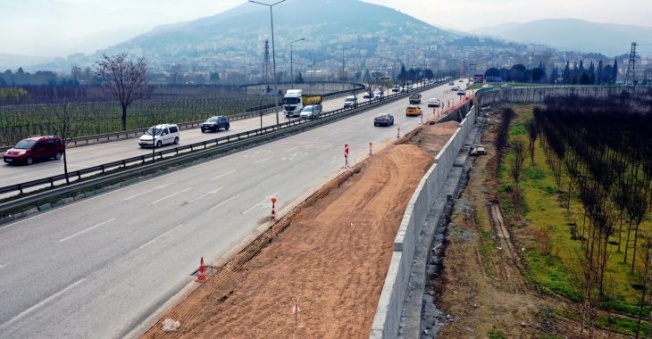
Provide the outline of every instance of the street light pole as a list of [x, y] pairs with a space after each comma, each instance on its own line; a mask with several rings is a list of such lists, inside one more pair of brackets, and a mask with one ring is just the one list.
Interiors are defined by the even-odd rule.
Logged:
[[294, 87], [293, 67], [293, 49], [292, 45], [293, 43], [305, 40], [305, 38], [301, 38], [290, 42], [290, 46], [291, 58], [290, 56], [291, 62], [290, 68], [291, 72], [291, 77], [292, 87]]
[[342, 70], [341, 79], [342, 81], [346, 80], [345, 75], [345, 64], [344, 53], [346, 48], [350, 48], [354, 46], [345, 46], [343, 47], [342, 48]]
[[253, 0], [249, 0], [249, 2], [266, 6], [268, 6], [270, 10], [271, 35], [272, 37], [272, 52], [273, 66], [274, 88], [275, 107], [276, 115], [276, 125], [280, 124], [279, 118], [278, 105], [278, 83], [276, 70], [275, 59], [275, 50], [274, 35], [273, 12], [272, 7], [279, 4], [287, 0], [281, 0], [276, 2], [272, 4], [268, 4], [259, 2]]

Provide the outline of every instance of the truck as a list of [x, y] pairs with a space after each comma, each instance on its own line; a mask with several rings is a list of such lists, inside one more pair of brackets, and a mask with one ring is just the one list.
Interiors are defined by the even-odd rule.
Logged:
[[414, 94], [410, 94], [409, 99], [409, 103], [412, 104], [420, 104], [421, 102], [421, 94], [419, 93], [412, 93]]
[[321, 112], [321, 104], [324, 98], [320, 95], [315, 95], [303, 94], [302, 89], [288, 89], [285, 94], [283, 98], [283, 107], [286, 118], [295, 117], [299, 117], [302, 110], [305, 106], [314, 105], [319, 106]]

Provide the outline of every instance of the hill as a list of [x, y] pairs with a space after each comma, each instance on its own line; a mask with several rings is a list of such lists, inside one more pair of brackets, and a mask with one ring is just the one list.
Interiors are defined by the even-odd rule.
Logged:
[[[574, 51], [585, 53], [601, 53], [611, 56], [628, 54], [632, 41], [644, 45], [652, 45], [652, 27], [623, 25], [589, 22], [577, 19], [545, 19], [522, 23], [509, 23], [475, 30], [474, 33], [490, 36], [521, 43], [543, 44], [559, 50]], [[652, 51], [648, 47], [647, 54]]]

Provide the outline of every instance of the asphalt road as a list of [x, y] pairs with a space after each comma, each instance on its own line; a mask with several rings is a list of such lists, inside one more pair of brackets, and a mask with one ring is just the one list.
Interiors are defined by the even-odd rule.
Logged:
[[[369, 154], [368, 142], [372, 142], [376, 151], [396, 139], [396, 126], [401, 128], [401, 134], [417, 127], [422, 119], [405, 116], [406, 98], [344, 120], [274, 142], [125, 187], [0, 227], [0, 334], [0, 338], [117, 338], [125, 336], [171, 297], [193, 282], [190, 274], [197, 269], [202, 255], [209, 262], [224, 256], [270, 217], [272, 196], [277, 198], [277, 214], [284, 214], [295, 203], [344, 170], [344, 143], [350, 144], [350, 164], [357, 163]], [[78, 150], [88, 162], [108, 156], [124, 157], [115, 150], [136, 148], [134, 139]], [[444, 85], [424, 92], [424, 113], [431, 114], [425, 103], [429, 97], [438, 97], [444, 101], [460, 99]], [[373, 117], [380, 112], [391, 112], [395, 117], [395, 127], [373, 127]], [[188, 140], [192, 131], [185, 131], [181, 140]]]
[[[142, 155], [148, 155], [152, 153], [152, 149], [143, 149], [139, 147], [137, 138], [72, 148], [67, 149], [68, 165], [68, 171], [74, 171], [102, 164]], [[63, 161], [50, 160], [36, 163], [30, 166], [11, 166], [2, 162], [0, 166], [0, 187], [56, 175], [64, 173]], [[197, 128], [180, 131], [180, 145], [190, 144], [251, 130], [261, 127], [261, 121], [259, 117], [242, 120], [232, 121], [229, 132], [223, 130], [213, 133], [203, 133]], [[343, 98], [336, 98], [324, 101], [323, 106], [323, 111], [331, 111], [343, 107]], [[262, 126], [270, 126], [276, 124], [276, 115], [274, 113], [263, 116]], [[279, 116], [279, 122], [287, 121], [281, 109]], [[156, 150], [176, 147], [171, 144]], [[361, 93], [358, 97], [363, 101]]]

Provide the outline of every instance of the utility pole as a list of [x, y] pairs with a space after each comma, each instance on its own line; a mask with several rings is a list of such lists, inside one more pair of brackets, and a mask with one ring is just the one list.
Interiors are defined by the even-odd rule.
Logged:
[[636, 86], [636, 74], [635, 70], [636, 56], [636, 49], [637, 43], [632, 41], [631, 45], [631, 49], [629, 58], [629, 62], [626, 74], [625, 82], [625, 86], [626, 85]]

